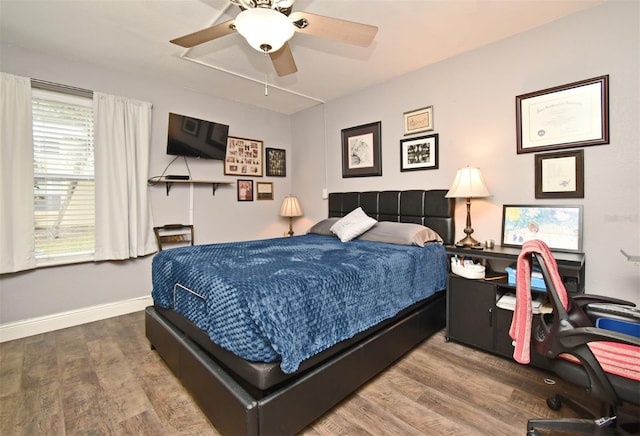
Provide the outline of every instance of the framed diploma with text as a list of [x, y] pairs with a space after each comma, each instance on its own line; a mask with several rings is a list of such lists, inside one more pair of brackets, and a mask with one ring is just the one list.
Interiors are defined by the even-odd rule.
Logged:
[[609, 75], [598, 77], [538, 91], [516, 96], [517, 154], [523, 153], [571, 148], [609, 143], [609, 93], [608, 87]]

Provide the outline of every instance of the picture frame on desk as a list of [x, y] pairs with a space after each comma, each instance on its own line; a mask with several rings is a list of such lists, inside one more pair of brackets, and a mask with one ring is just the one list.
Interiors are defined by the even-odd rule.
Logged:
[[567, 205], [563, 206], [551, 205], [503, 205], [502, 224], [502, 246], [520, 248], [527, 241], [534, 239], [539, 239], [545, 242], [552, 251], [582, 253], [583, 205]]

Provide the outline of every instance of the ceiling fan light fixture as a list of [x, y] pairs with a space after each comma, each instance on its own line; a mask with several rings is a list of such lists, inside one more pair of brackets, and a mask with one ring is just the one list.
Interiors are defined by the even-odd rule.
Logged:
[[273, 52], [278, 50], [293, 36], [295, 29], [293, 24], [289, 18], [283, 14], [275, 10], [267, 8], [251, 8], [243, 11], [236, 17], [235, 22], [236, 29], [247, 41], [255, 50], [265, 53]]

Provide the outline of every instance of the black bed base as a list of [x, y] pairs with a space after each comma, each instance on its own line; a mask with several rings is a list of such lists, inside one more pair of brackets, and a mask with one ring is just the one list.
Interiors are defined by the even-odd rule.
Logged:
[[421, 342], [442, 329], [445, 324], [445, 292], [439, 292], [418, 307], [387, 327], [374, 333], [335, 356], [326, 360], [295, 378], [289, 380], [262, 398], [256, 398], [240, 385], [216, 359], [202, 349], [152, 307], [148, 307], [145, 312], [146, 334], [152, 345], [189, 392], [216, 429], [226, 435], [279, 435], [294, 434], [300, 431]]

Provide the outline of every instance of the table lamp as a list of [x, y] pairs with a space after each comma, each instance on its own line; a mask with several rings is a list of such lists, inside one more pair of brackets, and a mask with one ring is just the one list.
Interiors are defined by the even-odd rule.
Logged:
[[287, 217], [289, 218], [289, 228], [288, 235], [292, 237], [294, 233], [292, 227], [292, 218], [295, 217], [302, 216], [303, 212], [297, 197], [292, 196], [285, 197], [281, 206], [280, 212], [280, 216]]
[[473, 247], [480, 246], [480, 243], [471, 236], [474, 230], [471, 226], [471, 217], [470, 212], [471, 202], [471, 198], [476, 198], [487, 197], [491, 195], [487, 188], [479, 168], [467, 167], [458, 170], [452, 186], [445, 196], [448, 198], [466, 198], [467, 212], [465, 233], [466, 237], [456, 243], [457, 246]]

